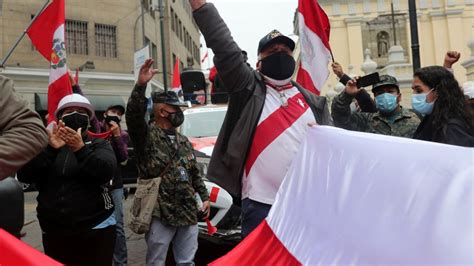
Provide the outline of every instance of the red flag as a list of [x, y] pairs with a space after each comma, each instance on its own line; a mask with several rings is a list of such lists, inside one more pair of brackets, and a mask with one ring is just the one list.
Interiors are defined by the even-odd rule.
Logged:
[[49, 122], [54, 120], [54, 113], [60, 100], [65, 96], [72, 93], [66, 61], [65, 28], [65, 5], [64, 0], [54, 0], [36, 19], [27, 31], [27, 33], [36, 48], [51, 64], [48, 91], [48, 106]]
[[173, 77], [171, 89], [173, 91], [175, 91], [179, 98], [180, 97], [184, 102], [183, 90], [182, 92], [180, 76], [179, 65], [180, 62], [178, 57], [176, 57], [175, 65], [174, 68], [173, 73]]
[[173, 74], [172, 89], [179, 88], [181, 87], [180, 75], [179, 66], [179, 59], [177, 56], [176, 59]]
[[299, 70], [297, 76], [297, 82], [307, 89], [318, 95], [320, 94], [320, 90], [326, 81], [329, 75], [328, 65], [331, 60], [331, 51], [329, 43], [330, 25], [328, 17], [324, 11], [319, 5], [317, 0], [299, 0], [298, 12], [300, 41], [301, 45], [301, 57]]
[[0, 248], [1, 252], [0, 259], [0, 265], [37, 265], [58, 266], [62, 265], [62, 264], [50, 258], [44, 254], [33, 248], [29, 246], [20, 240], [1, 229], [0, 230]]
[[202, 57], [201, 63], [205, 63], [204, 62], [208, 56], [208, 51], [206, 51], [206, 53], [203, 58]]

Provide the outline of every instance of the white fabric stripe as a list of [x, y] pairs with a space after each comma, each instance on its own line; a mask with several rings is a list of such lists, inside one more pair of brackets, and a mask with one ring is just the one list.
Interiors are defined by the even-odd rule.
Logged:
[[349, 131], [319, 125], [310, 131], [281, 186], [267, 220], [274, 233], [290, 252], [304, 265], [474, 265], [473, 211], [474, 191], [474, 149], [379, 135]]
[[[64, 75], [68, 73], [67, 63], [64, 67], [58, 68], [56, 69], [50, 68], [49, 84], [53, 83]], [[63, 24], [57, 28], [54, 34], [53, 40], [54, 39], [59, 39], [63, 42], [65, 41], [64, 28], [65, 30], [64, 24]], [[64, 49], [64, 56], [66, 59], [66, 52]]]
[[[267, 86], [267, 90], [264, 108], [263, 108], [258, 125], [259, 125], [266, 119], [274, 112], [278, 110], [282, 105], [281, 106], [280, 96], [279, 92], [269, 86]], [[291, 88], [284, 91], [286, 97], [287, 97], [288, 100], [300, 92], [298, 90], [295, 86]]]
[[306, 26], [304, 22], [304, 18], [302, 14], [298, 12], [300, 38], [301, 46], [301, 58], [302, 68], [306, 70], [309, 74], [315, 86], [318, 90], [322, 89], [329, 75], [328, 65], [331, 60], [331, 56], [330, 52], [323, 43], [318, 35], [312, 31]]
[[256, 160], [249, 172], [249, 178], [246, 177], [244, 172], [244, 188], [243, 198], [247, 197], [253, 200], [267, 204], [273, 204], [279, 187], [291, 164], [293, 159], [299, 148], [301, 143], [304, 139], [309, 127], [306, 123], [314, 122], [314, 115], [309, 107], [305, 113], [279, 136], [268, 146], [261, 153]]

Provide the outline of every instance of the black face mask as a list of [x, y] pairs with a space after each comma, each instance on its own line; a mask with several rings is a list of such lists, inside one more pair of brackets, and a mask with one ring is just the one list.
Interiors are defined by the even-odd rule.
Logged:
[[110, 125], [111, 125], [111, 123], [112, 121], [119, 125], [121, 121], [119, 117], [117, 116], [106, 116], [105, 118], [105, 122]]
[[168, 113], [168, 117], [167, 118], [173, 127], [177, 128], [178, 127], [184, 122], [184, 115], [182, 111], [178, 111], [171, 113], [165, 110], [164, 111]]
[[261, 60], [261, 67], [260, 72], [266, 76], [273, 79], [278, 80], [284, 80], [289, 78], [293, 75], [295, 68], [296, 63], [293, 57], [284, 52], [279, 52], [268, 56]]
[[63, 115], [61, 120], [65, 123], [66, 126], [77, 131], [80, 128], [82, 128], [82, 132], [84, 132], [88, 129], [89, 125], [89, 117], [87, 114], [83, 114], [75, 111], [75, 112]]

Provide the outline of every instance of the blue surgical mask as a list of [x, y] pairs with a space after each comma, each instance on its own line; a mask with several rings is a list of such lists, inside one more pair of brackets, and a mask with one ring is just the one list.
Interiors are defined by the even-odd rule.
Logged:
[[397, 107], [398, 106], [397, 101], [397, 96], [394, 95], [390, 93], [384, 93], [375, 97], [376, 106], [379, 111], [383, 113], [390, 113], [394, 111]]
[[432, 113], [434, 106], [434, 102], [430, 103], [429, 104], [426, 100], [427, 96], [432, 90], [431, 91], [427, 93], [413, 94], [412, 97], [412, 106], [414, 110], [423, 115], [428, 115]]

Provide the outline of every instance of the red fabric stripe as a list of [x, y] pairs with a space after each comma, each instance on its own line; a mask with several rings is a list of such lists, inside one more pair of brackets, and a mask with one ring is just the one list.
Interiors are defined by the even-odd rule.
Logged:
[[63, 97], [67, 95], [72, 94], [72, 89], [69, 78], [67, 73], [66, 73], [57, 80], [48, 86], [48, 109], [49, 119], [48, 123], [54, 120], [54, 113], [56, 110], [59, 102]]
[[208, 264], [212, 266], [253, 265], [278, 265], [293, 266], [302, 265], [287, 249], [274, 233], [266, 221], [265, 219], [259, 226], [236, 247], [227, 254], [212, 263]]
[[38, 51], [49, 61], [50, 61], [52, 50], [54, 33], [57, 29], [59, 27], [65, 23], [65, 7], [64, 0], [54, 0], [37, 18], [27, 31], [27, 35], [28, 34], [32, 42]]
[[[254, 163], [262, 151], [269, 145], [298, 119], [304, 114], [309, 107], [301, 93], [297, 94], [288, 100], [288, 107], [281, 107], [275, 111], [261, 123], [257, 127], [256, 131], [246, 165], [246, 174], [248, 175]], [[298, 100], [304, 101], [304, 108], [299, 104]]]
[[214, 203], [216, 203], [218, 196], [218, 194], [220, 190], [218, 187], [212, 187], [210, 194], [210, 201]]
[[172, 88], [177, 88], [181, 87], [180, 75], [179, 66], [179, 59], [180, 58], [176, 57], [175, 66], [174, 65], [173, 75]]
[[108, 130], [110, 131], [108, 131], [101, 133], [96, 133], [89, 131], [87, 132], [89, 137], [93, 138], [102, 139], [106, 139], [104, 140], [110, 139], [108, 138], [112, 135], [112, 131]]
[[32, 265], [58, 266], [62, 264], [50, 258], [44, 254], [31, 247], [4, 231], [5, 230], [0, 229], [0, 265], [23, 265], [27, 266]]
[[300, 65], [297, 75], [297, 83], [301, 84], [300, 85], [316, 95], [320, 95], [320, 91], [316, 88], [312, 79], [308, 72], [301, 66], [301, 62]]
[[317, 0], [299, 0], [298, 11], [302, 14], [304, 18], [305, 24], [309, 29], [319, 36], [323, 43], [327, 48], [327, 49], [331, 50], [329, 42], [330, 34], [330, 25], [328, 16], [318, 3]]

